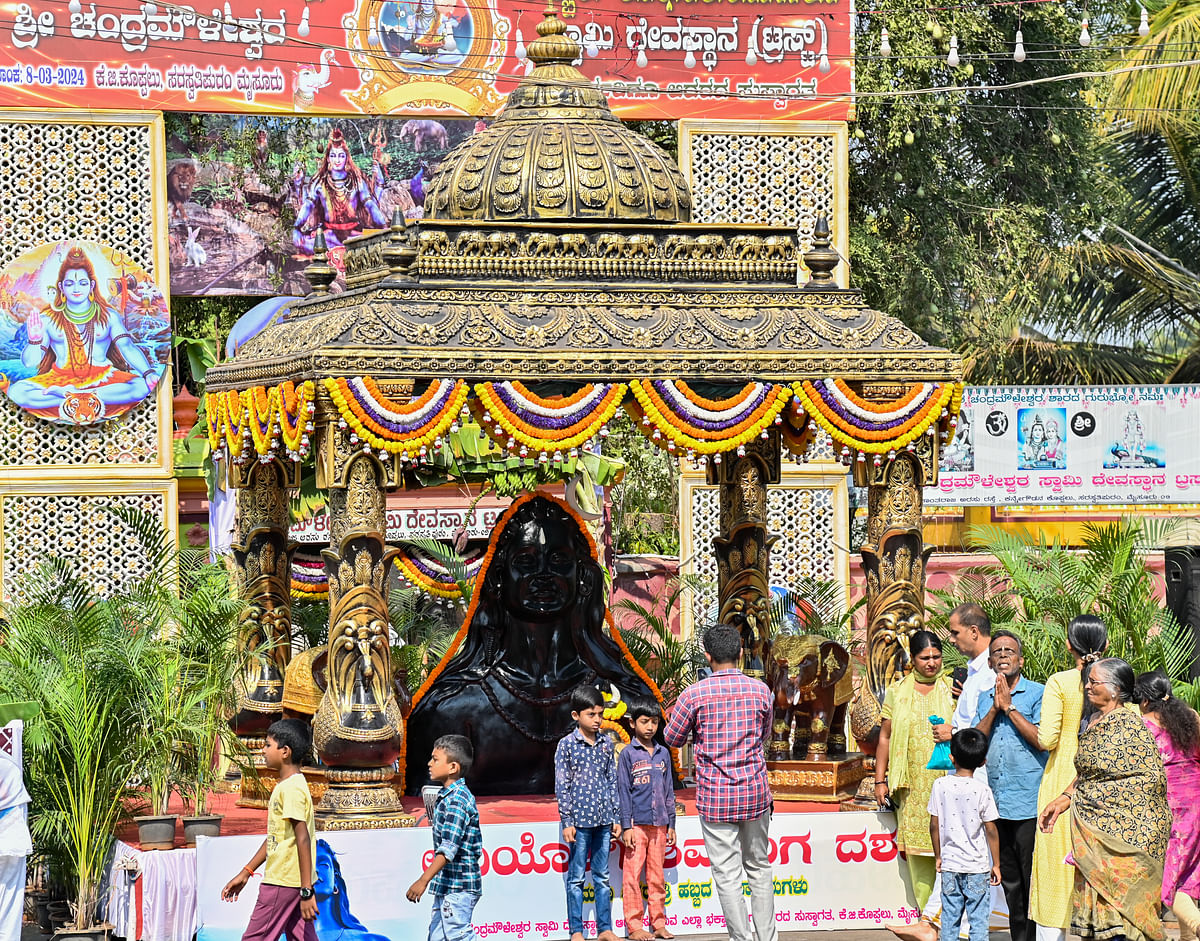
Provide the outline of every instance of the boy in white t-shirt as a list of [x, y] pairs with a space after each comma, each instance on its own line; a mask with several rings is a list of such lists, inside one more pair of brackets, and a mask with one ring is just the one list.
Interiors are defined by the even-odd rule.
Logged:
[[988, 747], [988, 737], [974, 727], [955, 732], [949, 745], [956, 773], [935, 779], [929, 800], [930, 828], [937, 870], [941, 874], [942, 894], [942, 915], [939, 941], [957, 941], [958, 931], [965, 909], [970, 941], [987, 941], [991, 892], [990, 887], [1000, 883], [998, 831], [995, 823], [998, 813], [992, 792], [986, 783], [974, 777], [974, 771], [985, 764]]

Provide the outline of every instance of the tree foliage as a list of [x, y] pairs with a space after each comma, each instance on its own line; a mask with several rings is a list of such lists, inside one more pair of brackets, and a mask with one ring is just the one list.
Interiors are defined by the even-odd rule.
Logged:
[[[1095, 221], [1098, 211], [1091, 182], [1103, 125], [1082, 81], [1061, 81], [1004, 90], [980, 91], [1099, 67], [1103, 52], [1077, 44], [1084, 8], [1077, 2], [956, 7], [935, 12], [915, 0], [887, 3], [886, 11], [859, 15], [856, 22], [858, 121], [852, 140], [850, 197], [852, 273], [871, 305], [900, 318], [929, 338], [959, 348], [969, 345], [1002, 348], [1023, 335], [1008, 311], [1015, 301], [1034, 290], [1025, 276], [1045, 245], [1069, 242]], [[1016, 64], [1011, 52], [1017, 28], [1022, 29], [1028, 59]], [[951, 69], [947, 57], [951, 37], [956, 35], [961, 65]], [[892, 55], [880, 54], [881, 28], [888, 28]], [[1104, 21], [1103, 11], [1089, 3], [1093, 24]], [[938, 87], [953, 89], [935, 94], [904, 94]]]

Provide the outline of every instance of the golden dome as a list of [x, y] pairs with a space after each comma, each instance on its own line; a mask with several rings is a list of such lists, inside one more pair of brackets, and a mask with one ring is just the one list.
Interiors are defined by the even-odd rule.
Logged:
[[537, 28], [539, 38], [528, 45], [528, 56], [537, 66], [510, 95], [503, 112], [490, 127], [465, 140], [446, 157], [427, 194], [425, 218], [432, 220], [536, 221], [611, 220], [671, 223], [690, 221], [692, 196], [677, 166], [663, 150], [627, 127], [611, 112], [603, 93], [573, 66], [581, 51], [551, 7]]

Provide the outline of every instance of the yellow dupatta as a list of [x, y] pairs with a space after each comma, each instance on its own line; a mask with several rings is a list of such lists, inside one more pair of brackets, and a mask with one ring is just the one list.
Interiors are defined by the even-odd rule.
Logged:
[[[909, 754], [909, 742], [913, 721], [927, 722], [930, 715], [939, 715], [949, 723], [954, 707], [950, 677], [946, 674], [936, 678], [929, 693], [922, 695], [917, 692], [915, 675], [911, 672], [888, 690], [887, 696], [891, 701], [891, 733], [889, 743], [887, 778], [889, 789], [895, 791], [908, 786]], [[928, 753], [923, 758], [922, 765], [928, 762], [934, 744], [930, 735]]]

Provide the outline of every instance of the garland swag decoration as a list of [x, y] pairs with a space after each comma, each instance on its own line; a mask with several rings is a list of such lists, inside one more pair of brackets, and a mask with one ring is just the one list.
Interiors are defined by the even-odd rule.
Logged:
[[214, 459], [220, 459], [223, 442], [236, 463], [246, 463], [250, 458], [246, 445], [251, 446], [261, 462], [266, 463], [278, 456], [298, 462], [308, 456], [315, 409], [313, 381], [306, 381], [299, 384], [288, 381], [274, 386], [255, 386], [242, 391], [230, 390], [205, 396], [205, 413], [209, 443]]
[[444, 444], [442, 435], [456, 427], [458, 416], [466, 404], [469, 392], [466, 382], [448, 379], [432, 382], [422, 396], [410, 401], [401, 401], [388, 397], [373, 379], [365, 377], [355, 379], [325, 378], [325, 386], [339, 414], [339, 427], [351, 429], [351, 445], [365, 441], [365, 451], [378, 450], [380, 458], [386, 460], [388, 454], [398, 454], [402, 461], [426, 459], [428, 448]]
[[[900, 398], [887, 402], [868, 402], [856, 394], [841, 379], [832, 379], [798, 382], [793, 386], [799, 409], [841, 445], [840, 454], [843, 461], [850, 460], [856, 452], [858, 462], [865, 462], [867, 453], [874, 454], [875, 463], [880, 464], [885, 453], [890, 461], [902, 447], [912, 449], [921, 435], [937, 435], [940, 427], [943, 442], [949, 441], [957, 422], [962, 392], [962, 383], [916, 383]], [[799, 410], [790, 419], [793, 426], [798, 425]]]
[[[399, 546], [399, 553], [396, 557], [395, 564], [400, 575], [413, 586], [439, 598], [455, 601], [462, 599], [462, 593], [457, 582], [447, 568], [431, 555], [412, 545]], [[486, 545], [473, 550], [469, 549], [462, 555], [468, 580], [473, 581], [477, 578], [485, 557]]]
[[626, 402], [625, 408], [640, 429], [653, 443], [671, 452], [683, 451], [690, 459], [700, 455], [713, 455], [713, 461], [720, 463], [720, 453], [735, 450], [744, 454], [744, 445], [758, 437], [766, 437], [768, 430], [782, 421], [779, 415], [792, 399], [789, 386], [750, 382], [738, 393], [725, 399], [714, 400], [698, 395], [683, 381], [661, 380], [635, 380], [629, 385], [634, 399]]
[[625, 384], [587, 384], [570, 396], [543, 398], [531, 392], [519, 381], [478, 383], [471, 408], [480, 424], [497, 443], [511, 453], [524, 459], [537, 452], [540, 464], [548, 464], [552, 457], [557, 465], [569, 457], [577, 457], [579, 447], [608, 434], [607, 427], [625, 395]]
[[298, 553], [293, 557], [290, 584], [292, 597], [297, 600], [308, 601], [326, 600], [328, 596], [328, 579], [323, 560], [318, 556]]

